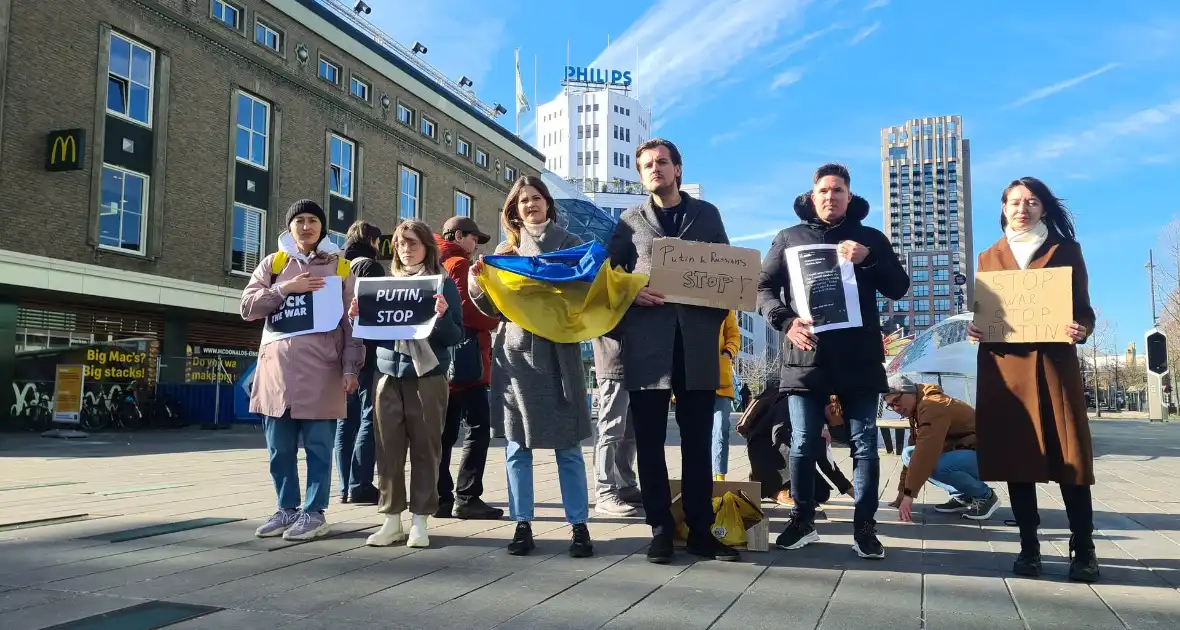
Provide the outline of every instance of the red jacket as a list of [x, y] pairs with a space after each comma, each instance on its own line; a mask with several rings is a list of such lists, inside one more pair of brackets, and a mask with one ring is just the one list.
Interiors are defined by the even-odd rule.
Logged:
[[[462, 319], [464, 328], [478, 330], [478, 340], [483, 360], [483, 377], [479, 383], [487, 386], [490, 382], [491, 332], [499, 326], [500, 322], [498, 318], [486, 316], [477, 309], [470, 298], [468, 288], [468, 277], [472, 262], [467, 252], [457, 243], [443, 239], [439, 234], [434, 235], [439, 247], [441, 263], [457, 285], [462, 304]], [[469, 388], [473, 385], [458, 386], [451, 384], [452, 391]]]

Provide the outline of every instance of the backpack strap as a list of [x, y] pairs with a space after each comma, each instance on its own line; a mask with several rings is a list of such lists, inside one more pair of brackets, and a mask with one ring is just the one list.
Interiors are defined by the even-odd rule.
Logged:
[[271, 263], [271, 284], [273, 285], [278, 276], [285, 268], [289, 260], [289, 256], [285, 251], [277, 251]]
[[351, 271], [351, 263], [342, 256], [338, 257], [337, 270], [337, 274], [343, 279], [347, 278]]

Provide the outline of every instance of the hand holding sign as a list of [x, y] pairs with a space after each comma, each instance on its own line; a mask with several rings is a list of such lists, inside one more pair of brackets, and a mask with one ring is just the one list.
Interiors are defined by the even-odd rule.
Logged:
[[634, 300], [634, 304], [640, 306], [660, 306], [664, 304], [664, 294], [654, 290], [649, 287], [642, 287]]
[[868, 257], [869, 249], [857, 242], [848, 240], [840, 242], [838, 249], [839, 256], [856, 264], [860, 264]]
[[449, 305], [446, 301], [445, 297], [440, 293], [436, 293], [434, 297], [435, 297], [435, 310], [436, 314], [440, 316], [446, 313]]
[[446, 312], [447, 304], [440, 291], [444, 276], [422, 276], [373, 278], [360, 278], [357, 282], [356, 297], [349, 310], [350, 317], [355, 313], [354, 334], [358, 338], [382, 341], [414, 339], [423, 339], [429, 336], [439, 315]]
[[356, 391], [359, 386], [358, 377], [354, 374], [345, 374], [343, 378], [343, 387], [346, 394], [350, 394]]
[[813, 321], [802, 318], [795, 318], [787, 332], [787, 337], [796, 348], [802, 351], [812, 351], [816, 349], [818, 342], [818, 338], [812, 331]]
[[315, 291], [325, 287], [325, 281], [322, 277], [314, 276], [309, 272], [305, 272], [290, 280], [280, 283], [280, 291], [285, 295], [304, 293]]

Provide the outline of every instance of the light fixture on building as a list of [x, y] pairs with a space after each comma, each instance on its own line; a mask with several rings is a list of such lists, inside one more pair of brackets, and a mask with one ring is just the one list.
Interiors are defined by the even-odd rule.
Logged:
[[427, 47], [420, 42], [419, 41], [415, 41], [411, 51], [416, 54], [426, 54], [428, 51]]
[[302, 43], [299, 43], [296, 48], [296, 54], [298, 61], [301, 65], [306, 65], [308, 61], [309, 57], [309, 53], [306, 46]]
[[469, 78], [464, 75], [460, 79], [458, 83], [460, 87], [466, 88], [470, 89], [473, 85], [473, 82]]
[[501, 104], [497, 103], [494, 108], [494, 113], [498, 116], [506, 115], [507, 111]]
[[358, 15], [362, 13], [367, 14], [371, 14], [371, 7], [367, 3], [362, 0], [357, 0], [354, 6], [354, 12]]
[[380, 103], [382, 107], [387, 110], [390, 108], [391, 104], [390, 97], [389, 99], [388, 95], [383, 93], [380, 99]]

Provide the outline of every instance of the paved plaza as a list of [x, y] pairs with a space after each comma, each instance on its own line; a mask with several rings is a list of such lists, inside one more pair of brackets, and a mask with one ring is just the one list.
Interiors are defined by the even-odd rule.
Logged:
[[[564, 524], [553, 458], [537, 455], [538, 548], [528, 557], [510, 557], [503, 551], [512, 534], [511, 522], [431, 520], [431, 549], [367, 548], [363, 542], [382, 520], [371, 507], [331, 503], [332, 537], [304, 543], [254, 539], [252, 530], [275, 510], [262, 433], [255, 428], [94, 434], [89, 440], [61, 441], [25, 434], [0, 434], [0, 629], [30, 630], [48, 627], [135, 630], [167, 626], [178, 629], [259, 629], [612, 628], [665, 629], [924, 628], [929, 629], [1180, 628], [1180, 423], [1154, 424], [1132, 419], [1105, 419], [1092, 421], [1096, 457], [1095, 518], [1103, 581], [1093, 586], [1065, 581], [1068, 532], [1059, 494], [1041, 485], [1042, 536], [1047, 576], [1032, 581], [1007, 574], [1019, 544], [1008, 508], [981, 524], [933, 513], [931, 506], [945, 500], [945, 493], [929, 486], [920, 501], [922, 524], [899, 524], [896, 511], [883, 505], [893, 497], [901, 462], [882, 451], [880, 530], [888, 555], [882, 561], [860, 560], [851, 549], [851, 502], [832, 501], [818, 526], [823, 542], [795, 552], [746, 552], [739, 563], [695, 562], [681, 553], [671, 565], [654, 566], [643, 559], [649, 531], [640, 518], [592, 518], [596, 556], [578, 561], [568, 557], [569, 528]], [[485, 482], [489, 502], [504, 507], [506, 495], [502, 444], [494, 444]], [[748, 471], [742, 439], [732, 439], [730, 479], [743, 479]], [[787, 514], [765, 505], [774, 538]], [[679, 450], [669, 445], [670, 468], [678, 470]], [[846, 450], [837, 454], [847, 475], [852, 473]], [[593, 451], [586, 447], [588, 474]]]

